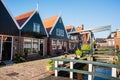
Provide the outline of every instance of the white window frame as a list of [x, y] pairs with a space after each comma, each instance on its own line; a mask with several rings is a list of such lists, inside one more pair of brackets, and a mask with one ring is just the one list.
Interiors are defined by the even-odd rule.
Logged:
[[[52, 39], [52, 48], [54, 51], [57, 47], [57, 40], [53, 40]], [[54, 43], [53, 41], [54, 41], [56, 42]], [[54, 46], [56, 47], [53, 47]]]
[[62, 36], [63, 38], [64, 34], [64, 30], [57, 28], [56, 31], [56, 35], [58, 36]]
[[61, 32], [61, 36], [64, 36], [64, 30], [59, 31]]
[[59, 36], [59, 29], [56, 29], [56, 35]]
[[40, 24], [36, 23], [33, 23], [33, 32], [40, 32]]
[[38, 42], [38, 51], [40, 51], [40, 39], [32, 38], [24, 38], [24, 43], [23, 47], [25, 50], [25, 40], [28, 41], [26, 40], [30, 40], [31, 48], [30, 47], [31, 52], [28, 54], [38, 54], [38, 52], [34, 53], [33, 51], [34, 45], [33, 47], [34, 41], [35, 40], [39, 41]]

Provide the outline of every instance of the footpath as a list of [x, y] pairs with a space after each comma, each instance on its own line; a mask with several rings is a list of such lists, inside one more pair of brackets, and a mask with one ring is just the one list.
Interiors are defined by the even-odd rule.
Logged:
[[[49, 71], [46, 69], [47, 63], [50, 59], [51, 58], [45, 58], [47, 59], [42, 59], [33, 61], [25, 62], [17, 64], [15, 64], [8, 66], [0, 67], [0, 80], [41, 80], [46, 77], [51, 76], [49, 75], [53, 74], [53, 71]], [[68, 56], [69, 59], [71, 56], [76, 56], [73, 54], [69, 55]]]

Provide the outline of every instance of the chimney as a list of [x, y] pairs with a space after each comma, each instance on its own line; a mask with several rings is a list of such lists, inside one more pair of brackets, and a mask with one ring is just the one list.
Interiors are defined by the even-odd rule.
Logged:
[[82, 30], [84, 30], [84, 25], [82, 24], [81, 28], [82, 26]]

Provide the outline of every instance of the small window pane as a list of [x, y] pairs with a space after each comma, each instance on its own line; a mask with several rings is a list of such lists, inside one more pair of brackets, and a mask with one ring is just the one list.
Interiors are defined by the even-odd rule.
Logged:
[[40, 25], [36, 23], [34, 23], [33, 30], [35, 32], [40, 32]]

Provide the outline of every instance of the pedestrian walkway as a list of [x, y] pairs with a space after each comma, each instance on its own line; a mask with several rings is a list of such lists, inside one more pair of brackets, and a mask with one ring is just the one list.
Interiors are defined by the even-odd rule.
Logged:
[[[48, 71], [46, 68], [47, 62], [48, 62], [50, 58], [45, 59], [38, 60], [27, 62], [16, 64], [11, 65], [9, 66], [1, 67], [0, 70], [0, 80], [40, 80], [51, 75], [52, 73], [53, 75], [53, 71]], [[72, 55], [68, 55], [68, 57], [75, 56], [73, 53]]]

